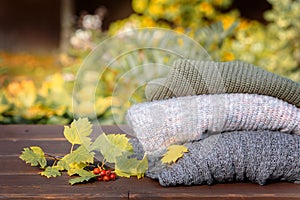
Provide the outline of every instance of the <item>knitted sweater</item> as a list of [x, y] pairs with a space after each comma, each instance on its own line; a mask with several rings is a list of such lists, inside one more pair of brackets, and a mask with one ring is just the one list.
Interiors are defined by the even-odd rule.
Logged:
[[[263, 185], [274, 180], [284, 180], [299, 183], [300, 179], [300, 137], [296, 135], [283, 134], [278, 132], [264, 131], [245, 132], [239, 131], [214, 135], [203, 140], [198, 141], [186, 144], [189, 150], [186, 154], [175, 163], [167, 166], [155, 161], [150, 159], [149, 162], [150, 166], [148, 176], [155, 179], [158, 179], [160, 184], [164, 186], [185, 185], [210, 184], [216, 183], [250, 181]], [[156, 162], [156, 166], [152, 164]]]
[[144, 149], [147, 154], [158, 154], [171, 144], [183, 143], [200, 139], [205, 137], [210, 134], [238, 130], [271, 130], [291, 133], [300, 134], [300, 109], [294, 106], [276, 98], [268, 96], [252, 94], [218, 94], [214, 95], [208, 95], [188, 96], [158, 101], [148, 102], [133, 105], [127, 112], [127, 121], [140, 141]]
[[174, 97], [194, 95], [205, 94], [232, 93], [246, 93], [266, 95], [276, 97], [294, 105], [300, 108], [300, 84], [291, 80], [266, 71], [253, 65], [239, 61], [227, 62], [202, 61], [188, 60], [178, 60], [174, 62], [174, 67], [170, 73], [166, 78], [155, 80], [149, 83], [146, 88], [146, 96], [148, 101], [166, 99]]

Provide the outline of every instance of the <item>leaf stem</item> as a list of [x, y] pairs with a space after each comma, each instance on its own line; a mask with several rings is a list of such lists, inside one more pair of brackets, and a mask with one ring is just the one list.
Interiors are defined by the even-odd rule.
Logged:
[[74, 144], [72, 144], [71, 148], [70, 153], [72, 153], [74, 148]]
[[56, 165], [57, 161], [58, 160], [55, 160], [52, 165], [52, 167]]
[[104, 157], [101, 165], [101, 168], [104, 169], [104, 166], [106, 162], [106, 159]]
[[53, 159], [56, 161], [59, 160], [61, 160], [62, 157], [60, 156], [56, 156], [46, 153], [44, 153], [45, 156]]

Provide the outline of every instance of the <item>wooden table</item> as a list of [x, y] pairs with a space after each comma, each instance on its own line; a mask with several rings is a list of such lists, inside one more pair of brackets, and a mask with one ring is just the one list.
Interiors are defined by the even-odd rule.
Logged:
[[[289, 183], [276, 183], [265, 186], [260, 186], [256, 184], [248, 183], [220, 184], [212, 186], [202, 185], [204, 186], [178, 187], [161, 187], [157, 181], [146, 178], [138, 180], [135, 178], [120, 178], [115, 181], [107, 182], [96, 182], [72, 186], [68, 185], [69, 178], [66, 174], [57, 178], [48, 179], [39, 175], [39, 169], [26, 164], [18, 158], [23, 148], [33, 145], [40, 145], [47, 153], [56, 154], [65, 154], [71, 148], [63, 136], [63, 126], [41, 125], [2, 125], [0, 128], [0, 157], [1, 161], [0, 176], [0, 199], [161, 199], [165, 198], [178, 199], [286, 199], [300, 199], [300, 185]], [[107, 133], [121, 133], [124, 127], [120, 130], [117, 126], [103, 126], [102, 129]]]

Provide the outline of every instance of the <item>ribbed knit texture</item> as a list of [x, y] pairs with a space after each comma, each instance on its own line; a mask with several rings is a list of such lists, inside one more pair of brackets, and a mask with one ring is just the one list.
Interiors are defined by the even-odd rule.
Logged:
[[300, 84], [289, 79], [274, 74], [250, 64], [239, 61], [227, 62], [185, 60], [181, 59], [174, 62], [174, 67], [168, 76], [164, 79], [155, 80], [146, 87], [146, 96], [148, 101], [159, 100], [175, 97], [194, 95], [205, 94], [234, 93], [246, 93], [267, 95], [281, 99], [298, 107], [300, 107]]
[[252, 94], [217, 94], [213, 95], [203, 95], [182, 97], [165, 100], [142, 103], [133, 105], [127, 112], [127, 121], [138, 138], [147, 154], [158, 154], [171, 144], [183, 143], [203, 138], [210, 134], [238, 130], [271, 130], [291, 133], [300, 134], [300, 109], [294, 106], [276, 98], [268, 96]]
[[[277, 132], [264, 131], [246, 132], [238, 131], [215, 135], [205, 139], [191, 143], [186, 144], [189, 150], [186, 154], [175, 163], [164, 167], [158, 165], [150, 165], [152, 169], [149, 169], [151, 178], [157, 178], [162, 186], [186, 185], [211, 184], [215, 183], [248, 181], [255, 182], [261, 185], [267, 184], [268, 182], [282, 180], [299, 183], [300, 179], [300, 137], [295, 135], [285, 134]], [[153, 163], [153, 160], [149, 160], [149, 163]]]

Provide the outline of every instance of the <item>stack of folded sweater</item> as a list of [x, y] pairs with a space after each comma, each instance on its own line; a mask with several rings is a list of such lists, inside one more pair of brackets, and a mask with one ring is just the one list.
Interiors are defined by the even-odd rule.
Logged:
[[[223, 182], [242, 181], [249, 181], [256, 182], [262, 185], [274, 180], [284, 180], [294, 182], [300, 182], [300, 85], [288, 79], [271, 73], [247, 63], [239, 62], [227, 62], [197, 61], [181, 59], [174, 63], [174, 67], [166, 78], [152, 81], [146, 88], [146, 96], [149, 102], [134, 105], [127, 111], [127, 120], [136, 135], [137, 140], [132, 140], [138, 156], [145, 152], [148, 156], [149, 162], [149, 169], [146, 175], [159, 180], [160, 184], [164, 186], [179, 185], [210, 184]], [[183, 144], [188, 147], [188, 152], [174, 164], [168, 165], [160, 163], [160, 159], [168, 147], [173, 144]]]

